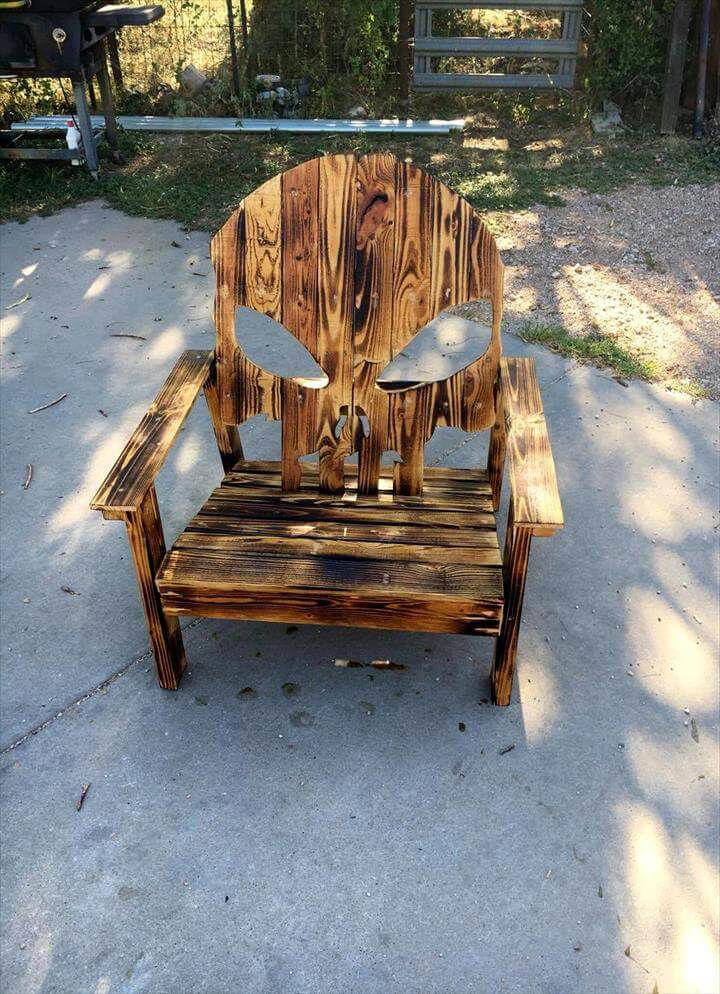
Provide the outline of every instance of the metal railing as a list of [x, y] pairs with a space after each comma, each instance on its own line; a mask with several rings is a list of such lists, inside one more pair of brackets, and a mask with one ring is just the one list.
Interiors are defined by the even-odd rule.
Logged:
[[[579, 48], [583, 6], [583, 0], [416, 0], [415, 9], [413, 88], [417, 91], [524, 88], [547, 89], [573, 87]], [[433, 11], [476, 10], [559, 11], [562, 17], [562, 38], [544, 39], [513, 37], [433, 37]], [[547, 72], [459, 72], [433, 71], [432, 60], [468, 57], [517, 60], [540, 59], [554, 61], [556, 70]]]

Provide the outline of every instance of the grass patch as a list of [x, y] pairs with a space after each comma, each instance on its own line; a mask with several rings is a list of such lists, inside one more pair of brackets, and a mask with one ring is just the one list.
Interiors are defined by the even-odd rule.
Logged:
[[409, 157], [470, 201], [480, 212], [524, 209], [536, 204], [562, 204], [561, 191], [574, 188], [605, 195], [633, 181], [658, 186], [716, 182], [720, 173], [720, 145], [680, 138], [603, 138], [589, 135], [584, 128], [554, 128], [470, 127], [461, 144], [441, 137], [415, 138], [353, 135], [302, 137], [282, 135], [220, 135], [152, 137], [134, 134], [122, 135], [124, 165], [103, 161], [101, 179], [95, 183], [84, 170], [66, 165], [14, 161], [0, 167], [0, 220], [25, 221], [35, 213], [46, 214], [96, 196], [130, 214], [177, 220], [189, 228], [216, 230], [239, 200], [269, 177], [301, 161], [330, 152], [390, 151], [402, 158]]
[[530, 324], [521, 330], [520, 335], [526, 342], [544, 345], [553, 351], [582, 363], [588, 362], [613, 371], [618, 377], [626, 379], [639, 379], [650, 381], [660, 379], [660, 370], [656, 363], [651, 360], [642, 359], [625, 350], [609, 337], [597, 332], [593, 332], [581, 337], [572, 335], [560, 326], [544, 324]]
[[661, 382], [669, 389], [689, 395], [694, 400], [707, 399], [710, 395], [708, 390], [699, 383], [690, 379], [667, 379], [663, 370], [655, 361], [643, 358], [623, 348], [613, 339], [601, 333], [594, 331], [585, 336], [572, 335], [561, 326], [548, 324], [530, 323], [520, 330], [520, 338], [529, 343], [540, 344], [561, 355], [571, 358], [580, 363], [589, 363], [611, 371], [620, 380], [640, 379], [651, 382]]

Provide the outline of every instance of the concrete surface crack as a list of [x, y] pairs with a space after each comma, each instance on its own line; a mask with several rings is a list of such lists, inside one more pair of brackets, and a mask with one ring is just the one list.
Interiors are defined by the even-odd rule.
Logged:
[[[12, 751], [29, 739], [44, 730], [66, 714], [71, 709], [93, 697], [110, 686], [127, 673], [135, 666], [147, 660], [152, 658], [152, 650], [147, 650], [113, 673], [91, 689], [61, 708], [49, 718], [40, 723], [0, 750], [0, 756]], [[182, 629], [186, 631], [199, 625], [204, 619], [200, 618], [195, 618]]]

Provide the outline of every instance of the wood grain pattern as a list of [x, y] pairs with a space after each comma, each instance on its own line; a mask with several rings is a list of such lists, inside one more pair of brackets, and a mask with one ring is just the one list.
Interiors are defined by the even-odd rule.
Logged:
[[325, 492], [342, 491], [344, 475], [344, 460], [355, 448], [356, 422], [353, 403], [353, 302], [356, 214], [356, 160], [352, 157], [341, 155], [324, 156], [319, 162], [318, 214], [320, 219], [318, 246], [318, 362], [329, 377], [329, 384], [317, 399], [319, 413], [317, 437], [320, 471], [320, 489]]
[[270, 316], [278, 322], [282, 321], [283, 290], [282, 273], [281, 239], [284, 235], [281, 177], [280, 174], [265, 183], [244, 200], [244, 220], [245, 274], [243, 303], [248, 307]]
[[[286, 490], [298, 485], [298, 457], [316, 451], [320, 453], [322, 491], [342, 491], [345, 457], [359, 450], [361, 491], [375, 493], [382, 453], [394, 449], [402, 457], [394, 480], [399, 492], [422, 494], [424, 445], [439, 424], [478, 432], [495, 422], [494, 391], [500, 354], [500, 319], [502, 311], [502, 264], [492, 235], [465, 201], [417, 167], [386, 154], [334, 155], [307, 162], [268, 182], [248, 197], [212, 242], [217, 273], [218, 369], [223, 420], [236, 424], [260, 412], [282, 420]], [[376, 386], [379, 374], [426, 322], [443, 310], [473, 298], [490, 299], [493, 310], [492, 338], [486, 354], [450, 378], [421, 386], [408, 385], [391, 393]], [[329, 377], [329, 384], [302, 402], [294, 382], [275, 377], [249, 362], [237, 345], [230, 314], [232, 302], [255, 308], [282, 321], [310, 350]], [[234, 294], [229, 283], [235, 273]]]
[[243, 451], [238, 428], [234, 425], [224, 424], [221, 413], [221, 401], [218, 387], [215, 363], [212, 365], [208, 378], [204, 384], [204, 392], [224, 472], [229, 471], [238, 461], [243, 459]]
[[392, 467], [383, 468], [384, 491], [374, 498], [358, 493], [359, 475], [354, 476], [355, 488], [340, 496], [318, 493], [319, 466], [310, 467], [306, 491], [287, 493], [281, 489], [281, 464], [244, 462], [227, 475], [166, 556], [157, 581], [165, 609], [173, 613], [227, 612], [226, 617], [278, 618], [287, 609], [295, 619], [359, 625], [424, 628], [439, 631], [479, 631], [497, 633], [502, 615], [502, 569], [493, 516], [488, 510], [491, 498], [486, 474], [478, 472], [471, 478], [434, 471], [424, 498], [398, 497], [392, 493]]
[[[385, 155], [336, 155], [303, 164], [264, 184], [244, 201], [211, 242], [216, 274], [217, 351], [184, 353], [91, 504], [126, 525], [161, 686], [174, 689], [186, 664], [177, 615], [185, 614], [490, 635], [498, 637], [490, 680], [495, 703], [510, 702], [531, 537], [562, 528], [562, 511], [533, 360], [500, 360], [503, 266], [492, 235], [462, 199], [412, 165]], [[153, 482], [202, 386], [226, 476], [166, 554]], [[487, 352], [450, 377], [431, 382], [377, 386], [378, 375], [429, 319], [466, 299], [488, 299], [492, 306], [492, 330]], [[235, 324], [238, 305], [254, 308], [282, 322], [310, 351], [328, 375], [328, 385], [315, 390], [299, 379], [277, 376], [249, 360], [237, 343]], [[477, 431], [492, 427], [487, 471], [424, 467], [424, 447], [438, 425]], [[282, 459], [271, 462], [245, 461], [236, 425], [260, 413], [282, 421]], [[502, 562], [495, 524], [506, 458], [512, 499]], [[395, 466], [384, 465], [381, 456], [390, 449], [401, 455]], [[360, 452], [357, 467], [344, 462], [353, 451]], [[316, 463], [300, 460], [317, 451]]]
[[197, 350], [188, 350], [182, 354], [165, 383], [118, 458], [91, 502], [91, 508], [99, 510], [136, 511], [162, 466], [173, 443], [210, 371], [213, 353]]
[[493, 508], [496, 512], [500, 506], [506, 451], [505, 411], [502, 401], [502, 391], [498, 380], [496, 387], [496, 419], [491, 432], [488, 454], [488, 476], [490, 481], [493, 498]]
[[544, 416], [534, 359], [513, 358], [501, 360], [500, 373], [504, 410], [508, 465], [515, 524], [533, 529], [535, 534], [547, 534], [563, 527], [564, 522], [553, 459]]
[[532, 532], [529, 528], [516, 527], [511, 506], [506, 534], [503, 565], [504, 593], [505, 604], [501, 632], [496, 642], [491, 672], [491, 689], [493, 702], [500, 706], [510, 705], [515, 668], [517, 648]]
[[181, 675], [186, 667], [186, 658], [178, 618], [166, 616], [155, 583], [155, 577], [165, 554], [164, 539], [155, 489], [152, 485], [145, 495], [138, 509], [128, 513], [125, 517], [130, 546], [154, 655], [158, 681], [162, 688], [173, 690], [177, 689]]

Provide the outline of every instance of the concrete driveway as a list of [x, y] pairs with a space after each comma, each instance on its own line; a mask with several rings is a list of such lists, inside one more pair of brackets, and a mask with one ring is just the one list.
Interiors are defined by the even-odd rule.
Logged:
[[[565, 532], [533, 545], [514, 703], [504, 711], [487, 705], [490, 639], [194, 620], [184, 628], [190, 669], [176, 695], [157, 689], [123, 526], [87, 510], [94, 490], [183, 347], [212, 347], [212, 275], [205, 236], [90, 204], [2, 229], [3, 388], [2, 393], [2, 990], [16, 994], [340, 994], [715, 994], [718, 990], [718, 407], [636, 382], [628, 386], [506, 336], [505, 351], [536, 356], [567, 519]], [[157, 485], [170, 541], [221, 474], [204, 402], [200, 399]], [[443, 429], [429, 443], [429, 462], [471, 467], [484, 461], [487, 439]], [[268, 459], [277, 452], [278, 426], [255, 420], [242, 431], [248, 456]], [[405, 671], [335, 668], [337, 658], [402, 661]], [[27, 412], [65, 393], [65, 400], [35, 415]]]

